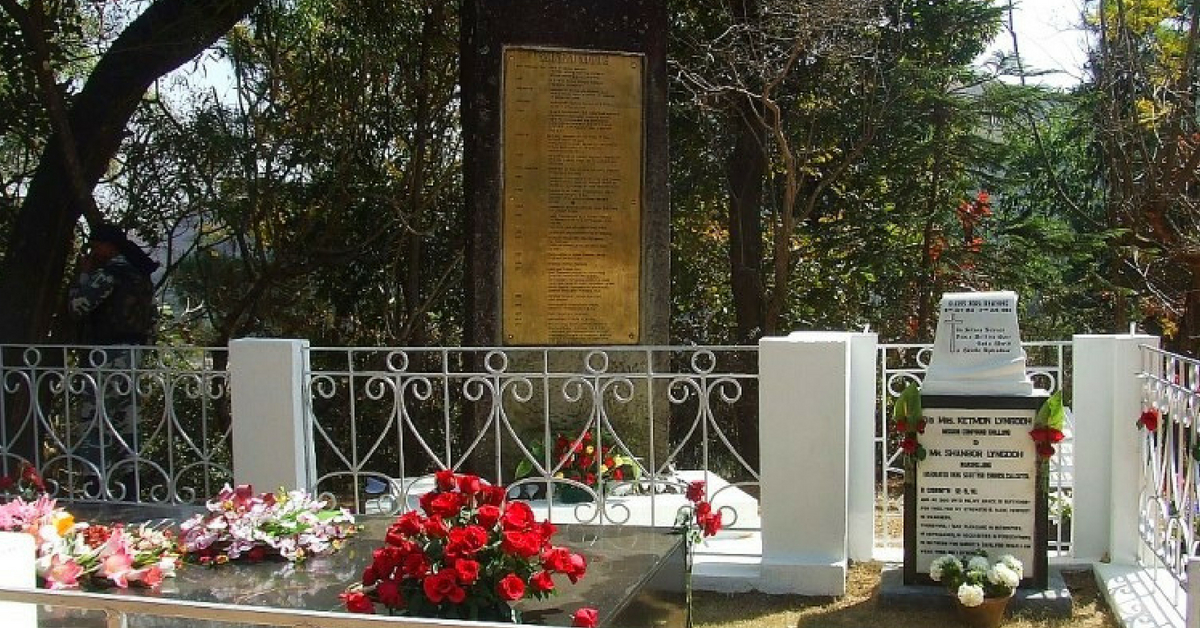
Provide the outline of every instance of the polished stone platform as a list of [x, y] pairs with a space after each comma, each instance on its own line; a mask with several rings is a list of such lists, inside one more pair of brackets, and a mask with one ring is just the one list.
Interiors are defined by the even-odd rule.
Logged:
[[[598, 608], [601, 626], [624, 627], [683, 626], [685, 619], [683, 538], [667, 530], [629, 526], [601, 526], [563, 525], [553, 541], [587, 557], [588, 574], [575, 586], [564, 578], [555, 578], [559, 593], [545, 601], [525, 600], [518, 605], [527, 624], [570, 626], [570, 614], [583, 605]], [[113, 596], [158, 597], [241, 605], [333, 611], [342, 610], [338, 595], [351, 583], [358, 580], [394, 517], [373, 516], [357, 518], [363, 529], [342, 551], [294, 565], [284, 562], [226, 565], [215, 569], [185, 564], [174, 579], [166, 579], [158, 593], [136, 589], [108, 591]], [[180, 507], [76, 504], [63, 504], [80, 520], [110, 523], [115, 521], [182, 520], [200, 509]], [[102, 628], [105, 624], [102, 615], [42, 608], [39, 628]], [[230, 627], [236, 625], [144, 616], [129, 618], [131, 628]]]

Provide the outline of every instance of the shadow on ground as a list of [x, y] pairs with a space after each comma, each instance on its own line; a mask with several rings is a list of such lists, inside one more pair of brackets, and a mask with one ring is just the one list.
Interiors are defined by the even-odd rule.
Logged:
[[[869, 626], [886, 626], [890, 628], [933, 628], [962, 626], [954, 612], [941, 609], [917, 610], [886, 609], [875, 602], [882, 565], [878, 563], [860, 563], [852, 566], [849, 574], [847, 595], [841, 598], [794, 596], [777, 596], [758, 593], [728, 594], [696, 592], [694, 617], [698, 628], [863, 628]], [[1075, 602], [1075, 611], [1070, 619], [1045, 618], [1025, 612], [1009, 616], [1004, 624], [1006, 628], [1118, 628], [1117, 624], [1099, 592], [1091, 570], [1064, 572], [1064, 578]]]

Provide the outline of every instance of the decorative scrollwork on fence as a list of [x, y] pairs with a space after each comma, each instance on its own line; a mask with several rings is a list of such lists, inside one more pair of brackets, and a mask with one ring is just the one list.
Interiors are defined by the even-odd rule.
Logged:
[[1140, 424], [1142, 459], [1141, 508], [1140, 535], [1147, 554], [1156, 564], [1151, 566], [1165, 569], [1183, 586], [1187, 582], [1186, 566], [1190, 559], [1200, 555], [1200, 499], [1197, 485], [1200, 480], [1200, 436], [1195, 428], [1200, 414], [1200, 361], [1147, 346], [1142, 350], [1143, 409], [1157, 412], [1161, 420], [1150, 426]]
[[34, 465], [46, 479], [50, 491], [57, 497], [87, 500], [159, 503], [196, 503], [214, 494], [231, 478], [229, 442], [230, 416], [225, 349], [178, 347], [98, 346], [8, 346], [0, 346], [0, 417], [0, 473], [11, 474], [22, 461]]
[[474, 472], [490, 482], [506, 484], [513, 497], [533, 499], [555, 520], [593, 523], [673, 525], [688, 480], [708, 477], [732, 524], [748, 528], [757, 527], [757, 506], [751, 494], [758, 481], [757, 469], [736, 449], [737, 416], [747, 389], [757, 390], [756, 347], [509, 348], [358, 348], [309, 350], [309, 408], [315, 436], [318, 488], [358, 511], [392, 513], [417, 507], [417, 497], [431, 487], [428, 475], [440, 469]]

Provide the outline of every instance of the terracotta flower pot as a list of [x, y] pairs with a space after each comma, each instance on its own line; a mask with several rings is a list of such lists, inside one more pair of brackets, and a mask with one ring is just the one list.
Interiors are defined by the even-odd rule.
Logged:
[[1002, 624], [1007, 606], [1012, 596], [992, 598], [985, 598], [981, 605], [973, 607], [963, 606], [955, 595], [955, 604], [959, 618], [964, 624], [973, 628], [996, 628]]

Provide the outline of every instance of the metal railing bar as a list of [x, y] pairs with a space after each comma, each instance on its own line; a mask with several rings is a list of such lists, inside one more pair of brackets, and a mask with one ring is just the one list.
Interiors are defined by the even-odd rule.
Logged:
[[162, 617], [302, 628], [363, 628], [373, 626], [428, 628], [504, 628], [512, 625], [500, 623], [356, 614], [339, 612], [261, 607], [161, 598], [137, 598], [79, 591], [31, 589], [15, 587], [0, 587], [0, 601], [53, 606], [104, 612], [109, 615], [109, 626], [122, 625], [113, 623], [113, 617], [126, 617], [130, 615], [148, 615]]

